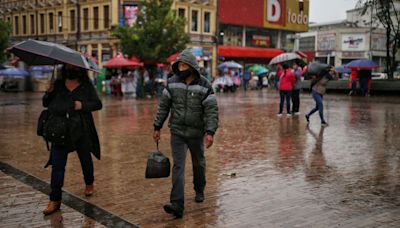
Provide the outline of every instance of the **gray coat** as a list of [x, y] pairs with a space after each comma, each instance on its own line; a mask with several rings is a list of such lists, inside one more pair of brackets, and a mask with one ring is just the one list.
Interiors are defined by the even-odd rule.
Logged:
[[[200, 69], [195, 58], [189, 49], [185, 49], [180, 55], [177, 60], [172, 66], [173, 72], [176, 74], [170, 78], [160, 100], [159, 107], [154, 122], [154, 126], [155, 130], [160, 130], [164, 123], [170, 113], [169, 123], [168, 125], [172, 133], [187, 138], [195, 138], [202, 137], [206, 134], [214, 135], [218, 127], [218, 107], [216, 98], [210, 82], [207, 79], [200, 75]], [[191, 66], [195, 71], [194, 80], [188, 85], [176, 75], [178, 71], [178, 62], [183, 62]]]

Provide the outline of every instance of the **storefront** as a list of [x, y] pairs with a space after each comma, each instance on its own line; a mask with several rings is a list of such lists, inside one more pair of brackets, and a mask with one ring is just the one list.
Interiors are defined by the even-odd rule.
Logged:
[[284, 52], [283, 50], [290, 46], [290, 37], [296, 32], [308, 31], [308, 20], [309, 0], [302, 1], [294, 0], [260, 0], [254, 1], [250, 4], [243, 5], [243, 1], [237, 0], [220, 0], [218, 4], [219, 16], [218, 39], [219, 43], [218, 52], [218, 58], [221, 60], [234, 60], [244, 64], [257, 63], [268, 64], [269, 60], [279, 54]]

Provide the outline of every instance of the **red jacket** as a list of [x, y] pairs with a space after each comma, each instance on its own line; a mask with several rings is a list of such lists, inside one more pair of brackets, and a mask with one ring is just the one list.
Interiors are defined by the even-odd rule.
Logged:
[[290, 91], [292, 91], [294, 85], [296, 80], [295, 76], [293, 71], [289, 69], [281, 71], [280, 76], [279, 74], [280, 79], [279, 86], [279, 90]]

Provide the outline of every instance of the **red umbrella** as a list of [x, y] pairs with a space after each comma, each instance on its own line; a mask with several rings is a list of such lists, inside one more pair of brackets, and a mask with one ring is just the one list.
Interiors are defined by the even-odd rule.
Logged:
[[167, 62], [171, 63], [172, 62], [176, 61], [176, 60], [178, 57], [180, 53], [181, 52], [178, 52], [172, 55], [167, 58]]
[[134, 64], [136, 66], [141, 66], [145, 65], [141, 62], [140, 61], [137, 57], [134, 56], [129, 59], [128, 60]]
[[140, 63], [131, 61], [125, 58], [124, 58], [122, 54], [118, 54], [118, 55], [108, 61], [104, 66], [106, 68], [126, 68], [139, 66]]

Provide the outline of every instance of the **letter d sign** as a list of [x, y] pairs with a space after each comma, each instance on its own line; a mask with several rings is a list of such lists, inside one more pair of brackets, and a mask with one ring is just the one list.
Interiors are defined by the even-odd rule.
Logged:
[[267, 21], [272, 24], [282, 24], [284, 23], [283, 19], [283, 15], [284, 15], [282, 12], [284, 9], [282, 0], [266, 0], [267, 2]]

